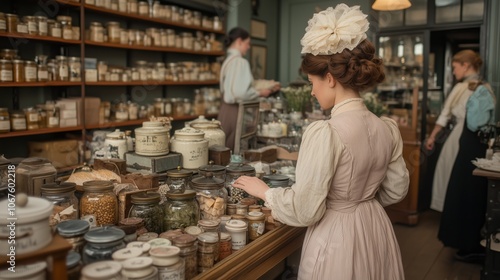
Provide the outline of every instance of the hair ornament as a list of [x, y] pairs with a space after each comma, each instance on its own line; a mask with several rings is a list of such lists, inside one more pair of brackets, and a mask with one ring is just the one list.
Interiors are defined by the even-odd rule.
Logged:
[[367, 38], [366, 32], [369, 28], [369, 23], [366, 15], [362, 13], [359, 6], [354, 6], [350, 7], [345, 4], [339, 4], [334, 8], [330, 7], [323, 11], [314, 14], [312, 19], [308, 21], [305, 34], [301, 40], [302, 49], [301, 54], [309, 53], [316, 55], [329, 55], [342, 52], [345, 49], [353, 50], [361, 41]]

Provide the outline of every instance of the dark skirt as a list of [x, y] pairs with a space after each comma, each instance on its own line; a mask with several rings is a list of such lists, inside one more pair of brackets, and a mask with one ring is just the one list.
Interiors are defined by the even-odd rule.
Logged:
[[460, 250], [469, 251], [480, 249], [481, 231], [485, 221], [487, 190], [487, 180], [485, 177], [472, 175], [473, 171], [476, 167], [470, 162], [477, 158], [484, 158], [486, 153], [487, 145], [481, 143], [477, 134], [469, 130], [464, 121], [464, 126], [462, 134], [459, 141], [459, 151], [453, 167], [447, 190], [438, 236], [445, 246], [453, 247]]
[[227, 147], [234, 151], [235, 139], [235, 135], [237, 124], [237, 120], [239, 105], [237, 104], [228, 104], [222, 101], [220, 109], [218, 115], [218, 119], [221, 123], [222, 129], [224, 131], [226, 138], [226, 147]]

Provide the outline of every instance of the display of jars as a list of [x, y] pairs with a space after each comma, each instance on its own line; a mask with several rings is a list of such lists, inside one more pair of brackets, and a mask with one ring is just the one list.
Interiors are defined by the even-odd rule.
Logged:
[[84, 193], [80, 200], [80, 216], [82, 218], [94, 220], [97, 226], [106, 225], [115, 225], [118, 221], [118, 203], [117, 198], [113, 191], [113, 185], [110, 181], [92, 180], [83, 183]]
[[208, 141], [204, 137], [204, 133], [203, 131], [188, 127], [175, 131], [173, 138], [171, 139], [170, 150], [178, 153], [182, 154], [182, 167], [189, 169], [196, 169], [203, 165], [206, 165], [208, 162]]
[[83, 220], [66, 220], [68, 221], [63, 221], [57, 224], [56, 229], [57, 233], [62, 237], [69, 243], [73, 246], [71, 250], [77, 253], [81, 254], [84, 246], [86, 243], [84, 236], [89, 230], [90, 226], [88, 222]]
[[0, 108], [0, 133], [4, 133], [9, 132], [11, 127], [10, 122], [10, 118], [9, 113], [7, 108]]
[[170, 134], [170, 127], [165, 127], [161, 122], [151, 121], [143, 122], [143, 127], [135, 129], [135, 134], [136, 138], [135, 145], [135, 152], [140, 155], [153, 156], [158, 156], [168, 154], [169, 150]]
[[150, 232], [155, 232], [159, 234], [164, 231], [163, 223], [164, 213], [163, 208], [159, 205], [160, 199], [160, 193], [139, 193], [131, 196], [132, 205], [128, 214], [128, 217], [135, 217], [142, 218], [144, 222], [146, 229]]
[[217, 220], [221, 216], [225, 214], [227, 202], [227, 192], [224, 186], [224, 180], [215, 177], [211, 174], [206, 174], [202, 176], [192, 179], [191, 183], [193, 188], [196, 192], [196, 198], [200, 206], [201, 214], [201, 219], [213, 220]]
[[182, 169], [179, 165], [177, 169], [168, 170], [167, 173], [167, 180], [166, 182], [169, 187], [169, 193], [184, 193], [185, 190], [190, 189], [190, 186], [189, 186], [193, 172], [190, 170]]
[[185, 279], [191, 279], [195, 277], [198, 273], [197, 250], [197, 238], [189, 234], [184, 234], [174, 237], [172, 241], [175, 246], [179, 247], [180, 250], [179, 255], [184, 261], [185, 267]]
[[232, 185], [236, 179], [242, 176], [256, 176], [255, 168], [249, 165], [243, 164], [236, 164], [234, 165], [229, 165], [226, 169], [226, 178], [225, 183], [227, 191], [228, 191], [229, 203], [238, 203], [244, 198], [248, 197], [248, 194], [244, 191], [238, 188], [234, 188]]
[[67, 182], [60, 185], [53, 183], [42, 185], [41, 190], [41, 196], [46, 199], [50, 201], [54, 204], [53, 211], [50, 217], [49, 222], [50, 226], [54, 226], [62, 221], [70, 220], [74, 220], [79, 218], [79, 203], [74, 193], [76, 188], [76, 184]]
[[200, 209], [198, 204], [196, 200], [196, 192], [192, 190], [186, 190], [182, 193], [176, 193], [166, 192], [167, 200], [164, 204], [164, 210], [165, 214], [163, 218], [164, 226], [164, 231], [176, 229], [181, 229], [190, 226], [195, 226], [198, 222], [200, 213]]
[[122, 241], [125, 236], [125, 232], [122, 230], [115, 227], [102, 227], [87, 232], [84, 236], [84, 238], [87, 242], [83, 249], [83, 260], [84, 264], [88, 264], [99, 261], [106, 260], [111, 260], [113, 252], [126, 247], [124, 242]]

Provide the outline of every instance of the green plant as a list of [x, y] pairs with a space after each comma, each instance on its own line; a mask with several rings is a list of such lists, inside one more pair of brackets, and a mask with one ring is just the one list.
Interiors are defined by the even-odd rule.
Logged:
[[281, 89], [285, 98], [287, 102], [288, 111], [292, 112], [293, 111], [299, 112], [303, 112], [307, 103], [310, 102], [312, 86], [308, 85], [297, 87], [286, 87]]

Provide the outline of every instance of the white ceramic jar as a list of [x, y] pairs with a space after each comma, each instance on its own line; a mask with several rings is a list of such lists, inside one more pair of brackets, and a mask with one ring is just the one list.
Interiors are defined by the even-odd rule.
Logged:
[[164, 155], [169, 153], [169, 146], [170, 136], [169, 134], [170, 128], [165, 126], [160, 122], [148, 121], [143, 123], [143, 127], [135, 129], [135, 152], [138, 154], [148, 156], [155, 156]]
[[137, 258], [132, 258], [125, 260], [122, 264], [122, 276], [126, 277], [126, 279], [141, 279], [146, 280], [153, 279], [157, 279], [157, 275], [158, 271], [156, 267], [153, 266], [153, 260], [149, 257], [135, 257]]
[[163, 247], [158, 247], [154, 248], [149, 251], [150, 255], [150, 256], [153, 260], [153, 265], [158, 266], [170, 266], [177, 263], [180, 259], [179, 254], [180, 250], [178, 247], [174, 246], [167, 246]]
[[113, 251], [112, 257], [114, 261], [122, 262], [128, 259], [142, 256], [143, 252], [142, 249], [136, 248], [131, 248], [127, 247], [127, 248], [120, 249], [114, 252]]
[[174, 135], [171, 140], [170, 146], [170, 150], [174, 152], [180, 153], [182, 156], [182, 167], [188, 169], [196, 169], [203, 165], [208, 164], [208, 146], [209, 142], [204, 137], [204, 132], [200, 130], [189, 127], [185, 127], [185, 128], [175, 131]]
[[122, 266], [119, 262], [113, 261], [101, 261], [89, 264], [84, 267], [81, 272], [81, 280], [97, 280], [101, 279], [112, 280], [122, 280], [125, 278], [121, 274]]
[[0, 271], [0, 280], [7, 280], [18, 279], [23, 280], [27, 279], [34, 280], [46, 280], [46, 271], [47, 263], [44, 261], [38, 262], [32, 264], [24, 265], [15, 265], [15, 273], [7, 269], [5, 269]]
[[[27, 202], [24, 206], [20, 203], [21, 197], [18, 193], [15, 202], [10, 199], [5, 199], [0, 202], [0, 209], [4, 209], [0, 213], [0, 239], [5, 240], [0, 243], [0, 255], [10, 258], [13, 253], [14, 258], [20, 254], [24, 254], [35, 251], [46, 246], [52, 242], [52, 232], [49, 223], [49, 217], [53, 210], [53, 204], [49, 201], [43, 198], [27, 196]], [[8, 240], [15, 240], [15, 243], [8, 242]]]
[[238, 220], [228, 220], [230, 221], [226, 222], [225, 227], [227, 231], [231, 236], [232, 246], [232, 250], [234, 251], [242, 249], [247, 243], [247, 233], [248, 227], [246, 222]]
[[209, 143], [209, 147], [216, 145], [219, 146], [225, 147], [225, 140], [226, 136], [223, 130], [222, 129], [220, 121], [214, 120], [210, 121], [202, 122], [194, 122], [190, 124], [191, 127], [203, 131], [205, 134], [205, 139], [207, 139]]
[[107, 151], [107, 158], [114, 158], [125, 159], [125, 154], [127, 151], [127, 144], [126, 137], [124, 132], [119, 130], [120, 129], [116, 129], [115, 131], [107, 134], [105, 140], [105, 148]]

